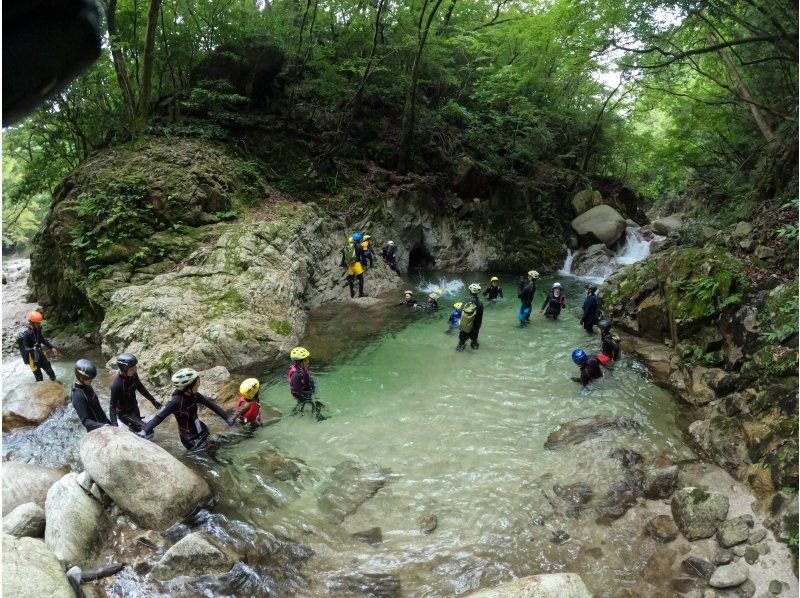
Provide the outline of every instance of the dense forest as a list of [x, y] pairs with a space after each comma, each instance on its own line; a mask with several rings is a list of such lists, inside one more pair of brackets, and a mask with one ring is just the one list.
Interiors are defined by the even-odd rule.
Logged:
[[[797, 5], [787, 1], [691, 2], [547, 1], [418, 0], [397, 4], [384, 1], [103, 0], [106, 31], [102, 55], [92, 68], [23, 121], [6, 129], [3, 140], [3, 251], [24, 250], [47, 208], [54, 188], [65, 175], [98, 149], [137, 141], [147, 135], [223, 140], [238, 129], [269, 123], [310, 142], [310, 161], [332, 165], [321, 175], [320, 190], [337, 192], [337, 155], [365, 153], [396, 172], [435, 172], [443, 159], [469, 154], [490, 170], [511, 177], [541, 177], [543, 164], [621, 179], [659, 210], [692, 212], [705, 224], [725, 225], [760, 214], [793, 253], [797, 235]], [[291, 175], [274, 184], [290, 185]]]

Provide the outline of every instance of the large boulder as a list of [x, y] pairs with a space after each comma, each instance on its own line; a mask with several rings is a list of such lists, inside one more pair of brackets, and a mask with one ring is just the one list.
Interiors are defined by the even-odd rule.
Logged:
[[627, 225], [624, 217], [615, 209], [606, 205], [599, 205], [576, 217], [571, 224], [579, 240], [583, 245], [587, 246], [597, 243], [602, 243], [609, 247], [614, 246], [623, 234]]
[[67, 403], [67, 396], [64, 386], [58, 382], [49, 381], [45, 382], [38, 382], [20, 386], [2, 399], [2, 427], [5, 432], [18, 427], [37, 425], [46, 420], [56, 408]]
[[508, 582], [494, 588], [481, 590], [468, 594], [469, 598], [592, 598], [580, 575], [573, 573], [554, 573], [528, 576]]
[[108, 426], [89, 432], [81, 442], [81, 459], [89, 475], [114, 501], [119, 507], [128, 512], [137, 524], [148, 529], [162, 530], [189, 514], [210, 497], [210, 489], [203, 478], [183, 464], [161, 447], [137, 436], [126, 429]]
[[75, 595], [62, 566], [53, 553], [41, 540], [27, 537], [17, 538], [4, 533], [2, 545], [3, 550], [2, 567], [2, 593], [4, 598], [28, 597], [57, 598], [74, 598]]
[[678, 491], [673, 495], [671, 503], [671, 510], [674, 520], [685, 537], [690, 540], [712, 537], [726, 517], [729, 507], [729, 501], [727, 496], [714, 492], [709, 492], [700, 488], [686, 487]]
[[90, 497], [76, 481], [77, 474], [70, 472], [48, 490], [45, 508], [46, 518], [45, 541], [48, 547], [59, 557], [71, 564], [83, 567], [92, 565], [111, 531], [111, 521], [105, 510], [94, 497]]
[[66, 469], [52, 469], [15, 461], [7, 461], [2, 463], [2, 512], [4, 517], [18, 506], [32, 501], [43, 508], [49, 488], [66, 474]]
[[549, 434], [544, 446], [547, 449], [556, 449], [565, 446], [578, 444], [589, 438], [595, 437], [607, 429], [613, 428], [622, 429], [631, 428], [636, 429], [640, 426], [636, 421], [626, 417], [617, 417], [606, 414], [600, 414], [589, 417], [576, 419], [562, 424], [559, 429]]
[[26, 503], [17, 507], [7, 515], [3, 517], [3, 532], [10, 535], [18, 537], [40, 537], [44, 535], [46, 517], [44, 509], [40, 506], [32, 502]]
[[673, 230], [679, 228], [682, 224], [683, 218], [683, 214], [673, 214], [673, 215], [660, 219], [654, 220], [651, 224], [653, 230], [660, 235], [668, 235]]
[[573, 198], [571, 203], [577, 215], [581, 215], [592, 208], [603, 204], [603, 198], [601, 192], [591, 189], [586, 189], [577, 193]]
[[153, 568], [151, 574], [156, 580], [166, 580], [181, 576], [196, 576], [214, 573], [227, 573], [238, 559], [238, 555], [233, 551], [217, 542], [204, 533], [197, 532], [187, 535], [170, 548], [156, 564]]

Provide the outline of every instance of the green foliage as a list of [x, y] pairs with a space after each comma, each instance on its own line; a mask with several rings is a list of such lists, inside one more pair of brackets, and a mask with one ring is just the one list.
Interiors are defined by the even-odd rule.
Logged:
[[798, 332], [800, 328], [798, 321], [798, 304], [799, 300], [797, 288], [797, 281], [785, 285], [780, 292], [767, 298], [759, 318], [763, 328], [765, 337], [770, 343], [778, 343]]
[[235, 219], [238, 215], [238, 210], [230, 210], [228, 211], [222, 211], [214, 212], [214, 216], [221, 220], [228, 220]]

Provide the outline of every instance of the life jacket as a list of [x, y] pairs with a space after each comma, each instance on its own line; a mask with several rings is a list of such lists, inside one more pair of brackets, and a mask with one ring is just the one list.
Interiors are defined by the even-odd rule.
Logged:
[[463, 304], [461, 311], [461, 316], [458, 321], [458, 326], [460, 330], [466, 333], [471, 333], [477, 313], [477, 306], [470, 301]]
[[254, 400], [250, 401], [243, 396], [241, 396], [236, 406], [237, 411], [243, 407], [247, 403], [249, 403], [249, 407], [239, 416], [247, 422], [255, 422], [259, 416], [260, 408], [260, 403]]
[[547, 312], [554, 312], [558, 313], [564, 307], [565, 301], [563, 293], [556, 297], [552, 291], [548, 294], [548, 301]]
[[461, 313], [459, 310], [455, 310], [452, 314], [450, 318], [450, 322], [451, 322], [454, 328], [458, 327], [460, 318], [461, 317]]
[[[300, 395], [307, 394], [313, 390], [313, 378], [310, 371], [307, 369], [298, 367], [296, 363], [293, 363], [290, 368], [288, 374], [288, 380], [290, 385], [290, 389], [293, 395]], [[293, 381], [293, 375], [298, 372], [304, 373], [307, 377], [307, 381], [305, 377], [300, 379], [300, 384], [303, 386], [298, 388]]]

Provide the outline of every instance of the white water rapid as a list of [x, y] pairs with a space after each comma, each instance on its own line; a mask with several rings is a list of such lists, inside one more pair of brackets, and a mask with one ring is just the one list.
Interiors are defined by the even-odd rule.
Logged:
[[644, 259], [650, 255], [652, 244], [664, 238], [657, 235], [644, 236], [639, 227], [627, 227], [625, 231], [625, 239], [615, 254], [597, 244], [585, 250], [572, 251], [568, 249], [565, 261], [558, 273], [562, 275], [571, 275], [592, 282], [601, 283], [621, 266], [635, 263]]

